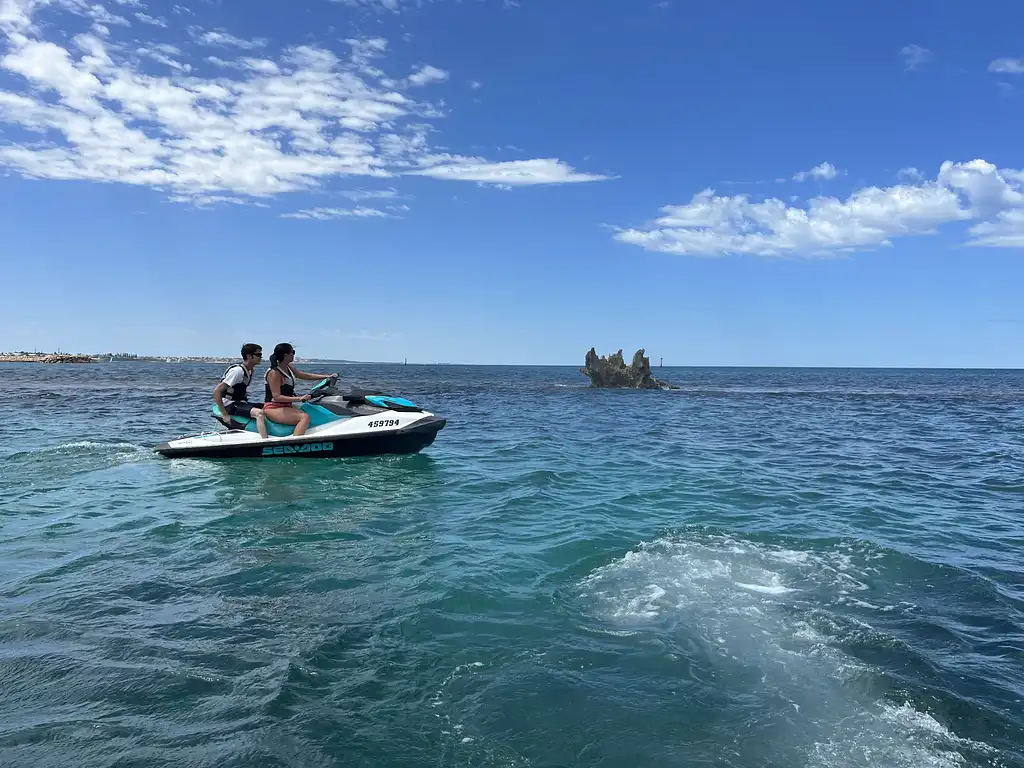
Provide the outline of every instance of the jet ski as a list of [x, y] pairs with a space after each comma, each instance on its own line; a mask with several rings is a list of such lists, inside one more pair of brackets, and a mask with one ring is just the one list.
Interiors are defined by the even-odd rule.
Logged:
[[431, 445], [439, 432], [446, 424], [446, 419], [440, 418], [404, 398], [358, 389], [342, 394], [329, 378], [312, 387], [310, 401], [297, 404], [312, 417], [305, 435], [293, 436], [294, 427], [266, 420], [268, 439], [260, 437], [254, 418], [235, 415], [226, 421], [216, 405], [212, 405], [212, 417], [228, 430], [181, 437], [154, 447], [157, 453], [170, 458], [324, 458], [416, 453]]

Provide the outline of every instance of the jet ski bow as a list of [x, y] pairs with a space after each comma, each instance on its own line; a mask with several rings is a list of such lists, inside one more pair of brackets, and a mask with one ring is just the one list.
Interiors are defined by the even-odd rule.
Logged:
[[311, 415], [310, 427], [300, 438], [293, 435], [294, 427], [266, 420], [268, 439], [260, 438], [254, 418], [233, 416], [230, 422], [225, 421], [216, 405], [212, 405], [213, 417], [228, 430], [181, 437], [156, 446], [154, 451], [168, 458], [325, 458], [416, 453], [431, 445], [439, 431], [445, 427], [446, 419], [440, 418], [404, 398], [357, 389], [341, 394], [328, 379], [313, 387], [311, 401], [296, 404]]

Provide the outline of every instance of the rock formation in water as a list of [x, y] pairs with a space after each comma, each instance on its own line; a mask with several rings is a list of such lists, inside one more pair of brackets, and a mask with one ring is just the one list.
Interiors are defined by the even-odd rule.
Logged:
[[614, 354], [607, 357], [599, 357], [594, 347], [586, 354], [585, 367], [580, 369], [581, 373], [588, 376], [595, 387], [608, 388], [659, 389], [679, 388], [659, 381], [652, 375], [649, 360], [644, 354], [645, 350], [641, 348], [634, 354], [631, 364], [625, 365], [621, 349]]

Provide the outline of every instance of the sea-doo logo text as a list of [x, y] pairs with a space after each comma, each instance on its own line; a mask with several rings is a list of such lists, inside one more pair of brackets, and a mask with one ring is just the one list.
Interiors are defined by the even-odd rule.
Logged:
[[387, 427], [398, 426], [400, 420], [394, 419], [388, 419], [382, 420], [370, 421], [368, 425], [370, 428], [383, 427]]
[[295, 446], [288, 445], [282, 446], [264, 447], [262, 451], [262, 456], [268, 456], [298, 454], [328, 452], [333, 451], [334, 447], [333, 443], [328, 442], [322, 443], [311, 443]]

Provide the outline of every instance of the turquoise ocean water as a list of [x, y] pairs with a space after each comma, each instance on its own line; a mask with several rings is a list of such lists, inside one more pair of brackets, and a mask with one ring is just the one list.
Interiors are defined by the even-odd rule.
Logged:
[[682, 385], [680, 392], [594, 391], [573, 368], [342, 366], [343, 382], [408, 396], [450, 421], [434, 445], [418, 456], [324, 461], [292, 459], [222, 462], [160, 459], [148, 447], [183, 433], [212, 429], [208, 395], [224, 366], [107, 363], [84, 366], [0, 365], [5, 394], [0, 432], [0, 766], [156, 766], [1024, 766], [1024, 372], [720, 369], [665, 369], [655, 374]]

